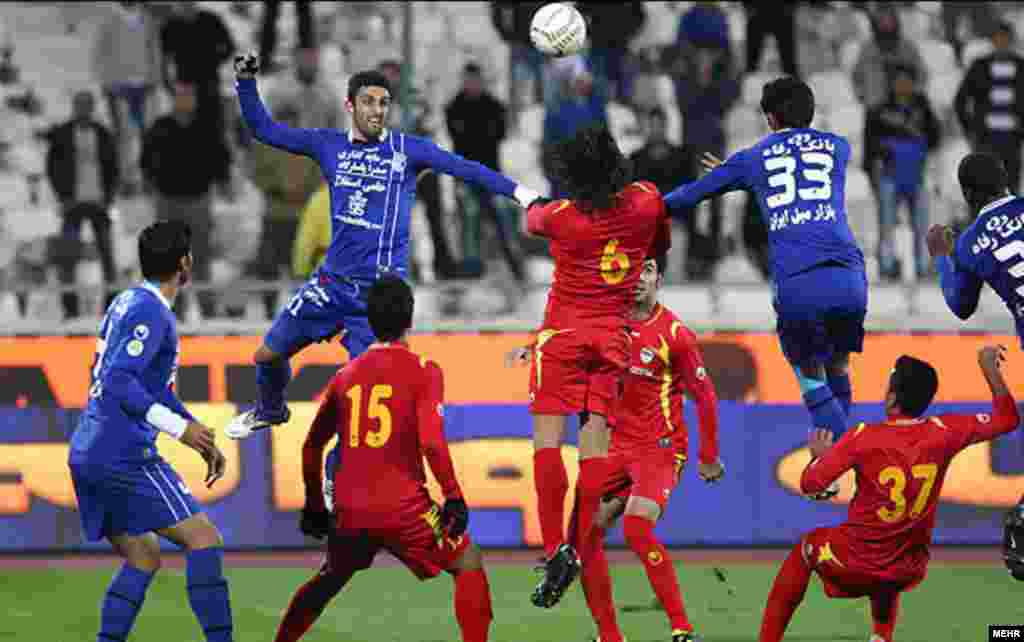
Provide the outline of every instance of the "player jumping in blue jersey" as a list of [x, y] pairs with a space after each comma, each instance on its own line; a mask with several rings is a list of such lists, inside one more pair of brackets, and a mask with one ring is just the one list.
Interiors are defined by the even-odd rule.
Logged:
[[971, 153], [962, 160], [958, 168], [958, 177], [963, 195], [975, 218], [971, 225], [956, 239], [949, 226], [935, 225], [928, 231], [927, 242], [930, 253], [935, 259], [944, 298], [951, 311], [960, 319], [967, 320], [976, 310], [983, 284], [987, 283], [1003, 301], [1015, 320], [1017, 332], [1024, 347], [1024, 199], [1011, 194], [1007, 172], [1000, 158], [986, 153]]
[[374, 340], [366, 316], [366, 294], [375, 279], [390, 272], [406, 277], [408, 260], [410, 211], [414, 203], [416, 176], [426, 169], [452, 175], [518, 201], [524, 208], [541, 195], [479, 164], [443, 150], [429, 140], [384, 128], [391, 102], [391, 89], [387, 78], [377, 71], [362, 71], [349, 79], [346, 107], [353, 117], [351, 131], [291, 128], [272, 121], [259, 97], [255, 76], [259, 69], [255, 55], [238, 56], [235, 63], [239, 103], [245, 120], [257, 141], [317, 161], [330, 190], [332, 238], [322, 265], [278, 315], [255, 356], [259, 397], [256, 407], [236, 417], [224, 431], [235, 440], [247, 437], [254, 431], [287, 422], [290, 415], [283, 394], [291, 375], [288, 359], [312, 343], [329, 340], [340, 333], [351, 359], [363, 353]]
[[125, 641], [161, 562], [158, 535], [185, 549], [187, 595], [208, 642], [233, 641], [233, 624], [227, 584], [222, 570], [223, 540], [174, 469], [159, 455], [155, 444], [158, 433], [163, 431], [197, 451], [208, 464], [206, 483], [209, 488], [224, 475], [225, 459], [215, 444], [213, 431], [197, 422], [177, 398], [173, 390], [178, 358], [176, 319], [170, 305], [181, 288], [189, 281], [192, 270], [190, 229], [180, 222], [158, 222], [144, 229], [137, 242], [144, 283], [122, 293], [111, 303], [101, 324], [88, 401], [71, 441], [69, 464], [84, 533], [90, 542], [106, 538], [125, 562], [109, 586], [104, 599], [97, 642]]
[[810, 128], [816, 103], [810, 87], [796, 78], [784, 77], [764, 85], [760, 105], [772, 133], [750, 148], [735, 153], [722, 164], [713, 158], [704, 164], [713, 169], [698, 181], [679, 187], [664, 198], [671, 210], [689, 210], [708, 197], [736, 190], [750, 191], [756, 198], [769, 232], [777, 329], [782, 350], [795, 371], [805, 403], [815, 426], [830, 429], [837, 439], [846, 429], [852, 394], [848, 370], [850, 352], [862, 352], [867, 301], [867, 284], [863, 255], [849, 227], [845, 207], [845, 181], [851, 146], [844, 137]]

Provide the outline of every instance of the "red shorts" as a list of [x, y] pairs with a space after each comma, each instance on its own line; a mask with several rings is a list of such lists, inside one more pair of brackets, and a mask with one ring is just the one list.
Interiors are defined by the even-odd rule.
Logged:
[[670, 446], [663, 448], [654, 446], [641, 453], [623, 452], [611, 453], [608, 458], [608, 466], [602, 490], [602, 497], [606, 498], [612, 497], [627, 498], [631, 496], [637, 496], [656, 502], [663, 511], [678, 480], [675, 465], [674, 449]]
[[621, 391], [621, 382], [628, 366], [630, 338], [624, 324], [603, 323], [574, 329], [544, 329], [538, 333], [532, 361], [530, 386], [530, 411], [534, 414], [569, 416], [585, 411], [610, 417]]
[[330, 572], [335, 569], [363, 570], [370, 567], [377, 552], [383, 548], [403, 562], [416, 577], [422, 580], [433, 578], [443, 571], [452, 569], [471, 544], [468, 533], [456, 539], [448, 538], [440, 527], [440, 508], [434, 504], [425, 504], [423, 510], [413, 515], [400, 527], [344, 529], [338, 529], [330, 535], [327, 557], [320, 572]]
[[814, 529], [801, 539], [801, 548], [805, 561], [820, 578], [823, 584], [826, 595], [831, 598], [855, 598], [868, 596], [883, 592], [898, 592], [911, 590], [924, 579], [924, 572], [896, 573], [892, 571], [884, 572], [859, 567], [850, 553], [849, 537], [842, 529], [834, 527]]

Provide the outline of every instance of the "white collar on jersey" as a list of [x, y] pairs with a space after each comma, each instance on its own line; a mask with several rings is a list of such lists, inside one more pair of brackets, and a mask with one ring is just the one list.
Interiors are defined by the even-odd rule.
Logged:
[[169, 310], [173, 308], [162, 292], [156, 285], [148, 281], [143, 281], [140, 286], [154, 294]]
[[[389, 131], [387, 128], [383, 128], [377, 142], [383, 142], [387, 138]], [[354, 138], [353, 131], [351, 128], [348, 132], [348, 140], [350, 144], [356, 142]], [[366, 144], [371, 144], [368, 140]]]
[[990, 203], [982, 208], [979, 213], [979, 216], [983, 215], [987, 212], [997, 208], [1003, 205], [1016, 197], [1015, 195], [1011, 194], [1000, 198]]

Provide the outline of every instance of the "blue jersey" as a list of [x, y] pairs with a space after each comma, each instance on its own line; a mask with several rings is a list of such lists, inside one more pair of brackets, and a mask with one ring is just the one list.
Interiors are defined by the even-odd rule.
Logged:
[[1014, 319], [1018, 335], [1024, 348], [1024, 198], [1007, 196], [983, 208], [976, 219], [958, 238], [952, 257], [939, 257], [937, 263], [943, 294], [948, 306], [959, 318], [967, 320], [976, 310], [983, 284], [987, 283], [1004, 302]]
[[864, 258], [848, 224], [845, 203], [846, 168], [850, 158], [850, 143], [841, 136], [809, 128], [781, 130], [766, 137], [758, 144], [734, 154], [721, 165], [697, 181], [679, 187], [665, 197], [666, 205], [672, 210], [689, 210], [708, 197], [739, 190], [751, 192], [756, 199], [768, 228], [773, 278], [777, 281], [824, 264], [836, 264], [863, 271]]
[[70, 462], [108, 465], [133, 464], [158, 457], [155, 446], [158, 430], [144, 420], [152, 404], [161, 404], [190, 420], [194, 420], [174, 394], [173, 386], [177, 368], [178, 342], [175, 317], [168, 303], [157, 288], [147, 283], [123, 292], [112, 302], [102, 322], [92, 372], [88, 401], [71, 441]]
[[365, 282], [374, 281], [381, 273], [394, 272], [406, 277], [408, 263], [410, 210], [414, 206], [416, 179], [423, 170], [430, 169], [466, 180], [495, 193], [513, 197], [517, 186], [512, 180], [483, 166], [442, 149], [428, 139], [385, 130], [378, 141], [368, 143], [354, 140], [350, 132], [336, 130], [292, 128], [273, 122], [260, 99], [255, 79], [238, 79], [237, 88], [242, 114], [256, 139], [268, 145], [311, 158], [319, 164], [330, 191], [331, 239], [322, 268], [332, 274]]

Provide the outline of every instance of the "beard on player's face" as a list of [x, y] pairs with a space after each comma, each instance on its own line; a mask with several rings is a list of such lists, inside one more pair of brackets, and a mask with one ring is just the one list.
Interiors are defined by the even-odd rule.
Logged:
[[384, 128], [390, 108], [390, 94], [386, 89], [378, 87], [365, 87], [359, 91], [354, 102], [349, 103], [353, 118], [353, 123], [355, 128], [361, 136], [371, 139], [379, 137]]

